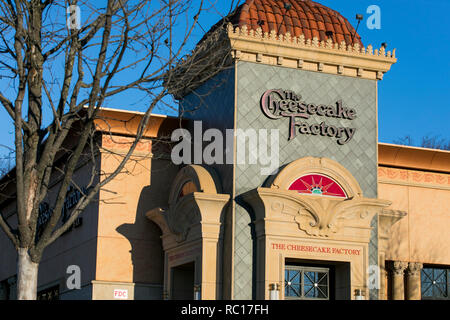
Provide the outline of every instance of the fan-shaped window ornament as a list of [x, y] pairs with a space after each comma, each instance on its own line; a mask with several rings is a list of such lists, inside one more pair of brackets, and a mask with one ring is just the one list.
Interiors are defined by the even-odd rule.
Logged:
[[318, 174], [309, 174], [301, 177], [294, 181], [290, 186], [288, 190], [294, 190], [302, 194], [309, 194], [325, 196], [344, 198], [348, 198], [346, 194], [342, 187], [334, 180], [324, 175]]

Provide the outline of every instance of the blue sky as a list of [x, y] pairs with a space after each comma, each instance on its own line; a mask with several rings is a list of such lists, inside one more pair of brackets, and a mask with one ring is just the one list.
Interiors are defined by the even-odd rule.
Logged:
[[[379, 97], [379, 142], [391, 142], [399, 137], [410, 134], [417, 144], [423, 135], [438, 135], [450, 141], [450, 62], [449, 58], [450, 48], [450, 24], [449, 20], [450, 0], [319, 0], [319, 2], [340, 12], [356, 27], [355, 13], [363, 13], [365, 18], [358, 31], [365, 46], [369, 44], [379, 47], [381, 43], [387, 42], [389, 51], [396, 47], [397, 62], [379, 83], [378, 91]], [[378, 5], [381, 10], [381, 30], [369, 30], [365, 23], [368, 16], [366, 9], [373, 4]]]
[[[337, 11], [347, 18], [352, 25], [356, 27], [357, 21], [355, 17], [357, 13], [364, 15], [364, 19], [358, 28], [358, 32], [365, 46], [371, 44], [378, 49], [384, 41], [388, 44], [388, 50], [395, 48], [398, 61], [379, 83], [378, 89], [379, 141], [391, 143], [401, 137], [411, 135], [415, 143], [419, 142], [424, 135], [438, 135], [450, 141], [450, 19], [448, 15], [450, 11], [450, 0], [316, 0], [316, 1]], [[378, 5], [381, 10], [381, 29], [369, 29], [366, 24], [367, 18], [372, 14], [367, 13], [367, 8], [372, 5]], [[212, 25], [219, 16], [211, 11], [210, 18], [201, 20], [202, 27], [206, 30]], [[228, 9], [227, 1], [218, 1], [217, 7], [223, 12]]]
[[[369, 43], [378, 48], [385, 41], [388, 45], [388, 50], [397, 49], [398, 61], [379, 83], [378, 91], [379, 97], [379, 141], [391, 143], [397, 139], [410, 134], [416, 143], [425, 135], [437, 135], [450, 141], [450, 45], [449, 24], [450, 0], [318, 0], [318, 2], [338, 11], [346, 17], [352, 25], [356, 26], [355, 14], [359, 13], [365, 16], [358, 30], [366, 47]], [[204, 13], [193, 35], [191, 47], [202, 37], [204, 33], [230, 9], [230, 1], [216, 0], [206, 0], [206, 3], [215, 3], [215, 7]], [[3, 108], [0, 108], [0, 145], [13, 146], [13, 124]], [[366, 12], [369, 5], [378, 5], [381, 10], [381, 29], [367, 29], [366, 22], [370, 14]], [[131, 105], [129, 95], [123, 95], [107, 102], [109, 107], [143, 111], [137, 102]], [[0, 78], [0, 90], [5, 90], [8, 84]], [[0, 155], [7, 153], [7, 149], [0, 147]]]

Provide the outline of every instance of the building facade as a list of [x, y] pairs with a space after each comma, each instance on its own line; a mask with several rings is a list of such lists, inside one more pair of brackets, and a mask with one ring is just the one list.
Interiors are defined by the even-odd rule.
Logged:
[[[39, 291], [42, 297], [56, 296], [62, 299], [202, 299], [306, 299], [332, 300], [367, 299], [373, 300], [449, 299], [450, 239], [447, 229], [450, 224], [450, 152], [378, 143], [378, 83], [396, 62], [395, 51], [365, 47], [350, 23], [336, 11], [309, 0], [281, 1], [248, 0], [230, 15], [226, 27], [215, 26], [205, 37], [218, 34], [221, 40], [210, 50], [219, 50], [230, 57], [227, 67], [197, 87], [194, 92], [179, 94], [180, 116], [176, 118], [154, 115], [144, 139], [136, 150], [126, 172], [107, 185], [82, 216], [82, 221], [47, 249], [39, 271]], [[140, 114], [125, 111], [104, 110], [97, 126], [102, 142], [96, 162], [103, 171], [111, 170], [129, 146]], [[5, 235], [1, 234], [1, 297], [14, 297], [15, 252]], [[183, 128], [195, 139], [200, 136], [200, 144], [192, 143], [192, 152], [183, 152], [184, 163], [173, 163], [173, 145], [160, 143], [180, 126], [180, 119]], [[79, 266], [82, 273], [82, 289], [67, 289], [68, 266]], [[207, 161], [203, 156], [209, 141], [220, 136], [226, 140], [212, 153], [217, 161]], [[91, 163], [84, 163], [77, 170], [77, 184], [81, 186], [90, 179]], [[2, 208], [14, 226], [14, 201], [3, 201]]]

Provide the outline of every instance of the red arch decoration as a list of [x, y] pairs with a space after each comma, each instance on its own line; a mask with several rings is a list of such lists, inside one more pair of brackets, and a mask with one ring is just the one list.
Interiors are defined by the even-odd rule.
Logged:
[[342, 187], [334, 180], [324, 175], [318, 174], [308, 174], [299, 178], [293, 182], [290, 186], [288, 190], [294, 190], [302, 194], [313, 194], [325, 196], [338, 197], [343, 198], [347, 198], [346, 194]]

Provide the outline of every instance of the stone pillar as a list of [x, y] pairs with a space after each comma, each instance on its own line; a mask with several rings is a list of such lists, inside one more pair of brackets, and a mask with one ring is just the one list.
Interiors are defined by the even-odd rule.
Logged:
[[380, 252], [379, 257], [379, 269], [380, 267], [379, 276], [380, 277], [379, 282], [380, 287], [379, 290], [379, 300], [387, 300], [387, 290], [388, 270], [386, 269], [385, 258], [385, 254], [384, 252]]
[[422, 267], [423, 269], [423, 264], [419, 263], [414, 263], [410, 262], [407, 271], [407, 285], [406, 296], [407, 300], [421, 300], [421, 276], [420, 278]]
[[392, 296], [393, 300], [404, 300], [405, 298], [404, 281], [404, 272], [407, 267], [408, 267], [408, 263], [406, 262], [395, 261], [393, 264], [392, 269]]
[[386, 265], [386, 252], [389, 251], [389, 242], [391, 238], [391, 229], [393, 225], [406, 216], [406, 212], [395, 210], [390, 210], [384, 209], [379, 213], [378, 240], [379, 263], [380, 267], [380, 285], [379, 296], [381, 300], [387, 300], [388, 296], [388, 287], [389, 269]]

